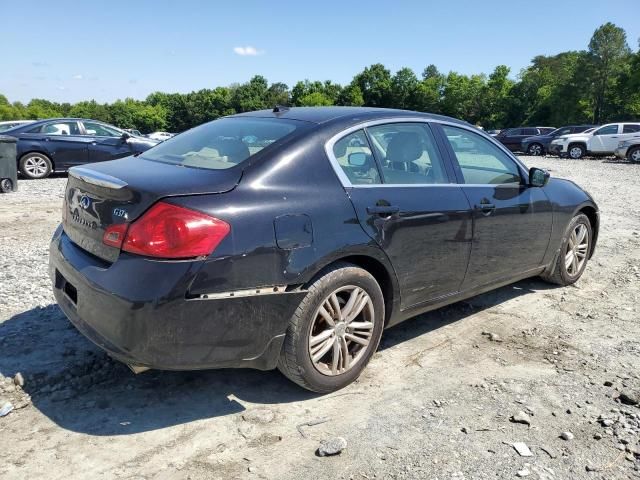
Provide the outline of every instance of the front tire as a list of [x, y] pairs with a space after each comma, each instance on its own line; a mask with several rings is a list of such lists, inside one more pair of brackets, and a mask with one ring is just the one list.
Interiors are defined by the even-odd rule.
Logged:
[[52, 161], [45, 155], [38, 152], [32, 152], [34, 153], [29, 153], [23, 156], [20, 161], [20, 172], [26, 177], [32, 179], [42, 179], [48, 177], [52, 170]]
[[289, 379], [306, 389], [320, 393], [326, 393], [341, 389], [357, 379], [377, 349], [384, 325], [385, 309], [383, 294], [375, 278], [366, 271], [352, 264], [340, 262], [332, 266], [320, 274], [308, 288], [308, 293], [299, 306], [290, 321], [277, 368]]
[[583, 214], [578, 214], [572, 219], [562, 240], [560, 250], [554, 263], [549, 270], [542, 274], [541, 278], [548, 282], [564, 286], [570, 285], [576, 282], [582, 275], [586, 267], [591, 249], [591, 245], [593, 234], [592, 227], [589, 218]]
[[637, 148], [630, 149], [627, 155], [628, 160], [632, 163], [640, 163], [640, 147], [635, 147]]
[[586, 152], [584, 147], [582, 145], [578, 144], [573, 144], [568, 147], [568, 154], [569, 158], [574, 159], [580, 159], [584, 156]]
[[527, 150], [528, 155], [535, 156], [540, 156], [544, 154], [544, 149], [541, 144], [535, 143], [534, 143], [530, 145], [529, 146]]

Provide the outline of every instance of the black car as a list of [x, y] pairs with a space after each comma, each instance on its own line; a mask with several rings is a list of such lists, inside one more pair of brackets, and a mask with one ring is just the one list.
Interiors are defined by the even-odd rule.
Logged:
[[590, 196], [571, 181], [550, 178], [544, 170], [526, 167], [497, 141], [467, 123], [442, 116], [395, 110], [345, 107], [279, 109], [223, 117], [171, 138], [139, 156], [70, 169], [62, 220], [50, 246], [50, 274], [57, 302], [74, 325], [112, 356], [140, 371], [148, 368], [178, 370], [228, 367], [279, 368], [287, 377], [308, 389], [328, 393], [356, 380], [378, 346], [383, 329], [416, 315], [534, 275], [564, 286], [578, 281], [594, 251], [599, 227], [598, 207]]
[[118, 128], [96, 120], [72, 118], [59, 118], [38, 121], [10, 129], [2, 133], [17, 138], [17, 157], [19, 170], [24, 177], [35, 179], [45, 178], [53, 172], [63, 172], [74, 166], [119, 158], [142, 152], [157, 144], [157, 141], [132, 135]]
[[583, 132], [591, 128], [595, 127], [595, 125], [569, 125], [556, 129], [549, 133], [524, 138], [521, 143], [520, 151], [525, 152], [530, 155], [536, 156], [546, 154], [553, 139], [559, 136], [564, 135]]
[[515, 128], [511, 128], [500, 131], [501, 132], [494, 137], [512, 151], [521, 151], [521, 145], [523, 140], [528, 137], [540, 135], [545, 135], [555, 130], [555, 127], [519, 127]]

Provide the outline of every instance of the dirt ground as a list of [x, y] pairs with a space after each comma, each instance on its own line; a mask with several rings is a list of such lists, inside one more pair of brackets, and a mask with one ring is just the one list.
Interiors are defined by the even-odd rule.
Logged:
[[[553, 175], [570, 178], [588, 190], [600, 205], [602, 223], [598, 249], [583, 278], [573, 287], [555, 288], [534, 278], [416, 318], [385, 332], [380, 349], [359, 381], [338, 393], [322, 396], [303, 391], [276, 372], [233, 370], [179, 373], [149, 372], [136, 376], [106, 356], [70, 326], [53, 301], [47, 274], [47, 243], [59, 219], [65, 177], [19, 183], [20, 192], [0, 197], [0, 375], [0, 408], [8, 400], [15, 409], [0, 419], [0, 476], [3, 480], [40, 478], [205, 479], [255, 478], [282, 479], [500, 479], [524, 477], [532, 479], [640, 479], [640, 408], [637, 403], [640, 386], [640, 202], [640, 166], [600, 159], [577, 161], [524, 157], [525, 163], [549, 169]], [[315, 453], [321, 440], [341, 435], [348, 443], [340, 455], [319, 458]], [[533, 455], [521, 456], [512, 445], [524, 442]], [[20, 371], [25, 385], [15, 387], [12, 378]], [[514, 415], [530, 425], [509, 420]]]

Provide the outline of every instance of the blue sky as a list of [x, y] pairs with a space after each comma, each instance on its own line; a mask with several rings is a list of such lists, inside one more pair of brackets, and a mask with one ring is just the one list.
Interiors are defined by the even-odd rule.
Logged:
[[626, 30], [630, 46], [637, 50], [640, 33], [640, 0], [539, 0], [523, 2], [515, 0], [381, 1], [265, 1], [243, 0], [233, 2], [148, 0], [95, 2], [59, 1], [7, 2], [0, 7], [2, 22], [0, 73], [0, 92], [12, 100], [27, 101], [34, 97], [73, 102], [93, 98], [101, 102], [127, 97], [142, 98], [154, 91], [183, 92], [246, 81], [254, 74], [262, 74], [271, 82], [282, 81], [291, 86], [299, 79], [330, 80], [345, 84], [367, 65], [379, 62], [394, 71], [407, 65], [419, 75], [427, 64], [435, 63], [442, 72], [453, 70], [464, 73], [490, 72], [498, 64], [508, 65], [514, 77], [537, 54], [551, 54], [574, 49], [585, 49], [595, 28], [609, 20]]

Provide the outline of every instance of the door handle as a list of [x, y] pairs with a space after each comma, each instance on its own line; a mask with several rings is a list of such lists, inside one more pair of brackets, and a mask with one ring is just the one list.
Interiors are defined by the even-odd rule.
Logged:
[[389, 216], [397, 213], [401, 210], [398, 206], [371, 206], [366, 208], [367, 213], [372, 214], [384, 216]]
[[480, 210], [481, 211], [483, 215], [487, 216], [491, 214], [496, 209], [495, 204], [489, 203], [480, 203], [478, 206], [478, 204], [474, 206], [476, 210]]

